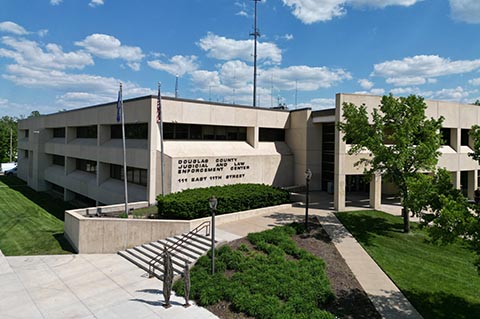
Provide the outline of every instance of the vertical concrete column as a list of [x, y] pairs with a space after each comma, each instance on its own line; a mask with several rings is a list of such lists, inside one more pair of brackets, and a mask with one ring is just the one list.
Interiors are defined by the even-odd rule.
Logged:
[[459, 128], [451, 128], [451, 145], [453, 149], [457, 152], [460, 152], [461, 138], [461, 129]]
[[251, 145], [254, 149], [258, 148], [259, 138], [259, 129], [256, 125], [255, 127], [247, 127], [247, 143]]
[[65, 188], [64, 191], [64, 201], [70, 201], [74, 199], [75, 197], [75, 196], [74, 192], [71, 191]]
[[478, 174], [477, 170], [471, 170], [473, 171], [468, 171], [468, 190], [467, 188], [468, 194], [467, 192], [469, 200], [470, 199], [474, 199], [474, 192], [477, 187], [477, 178]]
[[370, 207], [374, 209], [379, 210], [381, 207], [382, 181], [381, 175], [377, 174], [375, 174], [370, 182]]
[[[346, 144], [343, 140], [343, 134], [337, 128], [335, 131], [335, 146], [334, 189], [334, 206], [335, 210], [340, 211], [344, 211], [346, 204], [346, 179], [345, 168]], [[335, 122], [337, 123], [342, 120], [343, 115], [342, 104], [343, 102], [340, 94], [336, 94], [336, 101]]]
[[456, 189], [461, 189], [461, 177], [460, 179], [461, 172], [459, 171], [454, 171], [456, 172], [451, 172], [452, 179], [452, 183]]
[[334, 185], [334, 206], [335, 210], [340, 211], [344, 211], [345, 209], [346, 196], [345, 187], [346, 175], [344, 174], [335, 174]]

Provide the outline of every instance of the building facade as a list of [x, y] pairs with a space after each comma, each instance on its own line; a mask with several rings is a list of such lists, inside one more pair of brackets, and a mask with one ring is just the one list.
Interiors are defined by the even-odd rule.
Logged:
[[[361, 193], [369, 195], [371, 207], [379, 208], [382, 194], [393, 193], [394, 189], [377, 177], [368, 185], [363, 182], [361, 169], [353, 165], [359, 157], [347, 155], [348, 147], [334, 124], [343, 117], [341, 106], [344, 102], [364, 104], [371, 110], [379, 105], [381, 98], [376, 96], [337, 94], [335, 108], [315, 112], [310, 109], [278, 110], [172, 98], [162, 98], [163, 133], [157, 120], [157, 96], [148, 96], [124, 101], [128, 191], [129, 201], [147, 201], [153, 204], [165, 185], [164, 193], [178, 192], [184, 189], [241, 183], [263, 183], [282, 187], [304, 185], [306, 167], [314, 173], [310, 186], [312, 190], [323, 190], [333, 194], [335, 209], [344, 210], [348, 193]], [[39, 192], [50, 190], [58, 193], [66, 200], [79, 199], [90, 205], [114, 204], [124, 202], [123, 155], [121, 125], [116, 122], [116, 102], [26, 119], [18, 123], [18, 176]], [[434, 101], [428, 101], [427, 115], [434, 117], [445, 116], [443, 134], [448, 137], [438, 164], [450, 171], [458, 188], [462, 188], [471, 197], [477, 184], [479, 165], [468, 157], [472, 142], [468, 137], [468, 129], [480, 120], [477, 106]], [[164, 170], [162, 183], [161, 132], [164, 140], [163, 166]]]

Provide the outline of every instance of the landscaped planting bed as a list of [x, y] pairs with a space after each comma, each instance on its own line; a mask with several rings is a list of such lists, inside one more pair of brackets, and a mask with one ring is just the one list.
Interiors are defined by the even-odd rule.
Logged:
[[[379, 318], [379, 316], [322, 228], [317, 223], [308, 234], [304, 234], [301, 226], [294, 224], [291, 226], [279, 227], [259, 233], [249, 234], [248, 238], [241, 239], [217, 249], [215, 262], [216, 272], [212, 277], [210, 254], [201, 258], [191, 271], [191, 297], [221, 318], [336, 318]], [[332, 267], [328, 267], [324, 261], [306, 250], [325, 255], [332, 263]], [[176, 293], [183, 294], [183, 281], [179, 280], [174, 287]], [[330, 274], [333, 280], [331, 285]]]

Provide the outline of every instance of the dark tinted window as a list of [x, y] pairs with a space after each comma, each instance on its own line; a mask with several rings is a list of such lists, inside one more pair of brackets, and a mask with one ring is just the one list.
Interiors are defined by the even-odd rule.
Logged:
[[77, 127], [76, 132], [77, 130], [77, 138], [97, 138], [97, 128], [96, 124], [91, 126]]
[[259, 141], [267, 141], [271, 142], [278, 141], [285, 141], [285, 131], [284, 129], [270, 128], [260, 128], [259, 131]]
[[[148, 139], [148, 124], [146, 123], [141, 123], [139, 124], [125, 124], [125, 135], [126, 139]], [[122, 130], [121, 125], [117, 124], [118, 125], [111, 125], [111, 138], [114, 139], [121, 139], [122, 137]]]

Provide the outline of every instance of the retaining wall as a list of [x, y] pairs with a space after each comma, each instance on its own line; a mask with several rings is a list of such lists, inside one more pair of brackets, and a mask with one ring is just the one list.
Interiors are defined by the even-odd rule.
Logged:
[[[96, 207], [83, 209], [71, 210], [65, 212], [64, 234], [77, 253], [115, 253], [120, 250], [124, 250], [135, 246], [188, 232], [202, 223], [202, 222], [211, 220], [211, 217], [189, 220], [132, 219], [123, 218], [89, 217], [108, 212], [123, 211], [124, 204], [100, 207]], [[292, 207], [292, 203], [275, 206], [216, 216], [216, 225], [219, 225], [259, 215], [277, 212], [287, 208]], [[148, 202], [139, 202], [135, 203], [129, 203], [129, 208], [140, 208], [148, 206]]]

